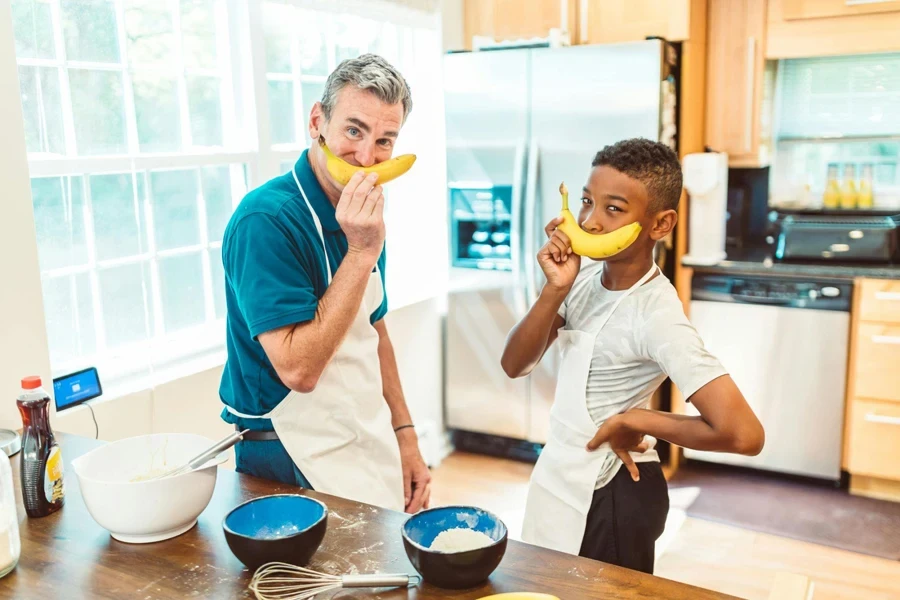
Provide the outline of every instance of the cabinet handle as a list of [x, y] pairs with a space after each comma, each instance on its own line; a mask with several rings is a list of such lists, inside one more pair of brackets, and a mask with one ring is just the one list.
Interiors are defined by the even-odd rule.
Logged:
[[874, 413], [868, 413], [864, 416], [864, 420], [868, 422], [880, 424], [895, 425], [900, 426], [900, 417], [895, 417], [883, 415], [879, 415]]
[[900, 301], [900, 292], [895, 292], [877, 291], [875, 294], [875, 299], [885, 301]]
[[744, 134], [745, 146], [745, 152], [749, 154], [752, 150], [753, 120], [754, 105], [755, 71], [756, 39], [753, 35], [748, 38], [747, 55], [746, 76], [747, 78], [745, 128]]
[[900, 345], [900, 336], [880, 335], [872, 335], [872, 342], [876, 344], [885, 344]]

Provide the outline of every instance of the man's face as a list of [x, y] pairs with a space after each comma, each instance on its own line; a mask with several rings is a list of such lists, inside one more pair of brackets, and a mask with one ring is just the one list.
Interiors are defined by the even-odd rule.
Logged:
[[585, 231], [594, 234], [609, 233], [634, 222], [640, 223], [642, 230], [634, 244], [608, 260], [627, 260], [648, 243], [655, 243], [648, 236], [653, 227], [656, 215], [648, 214], [650, 200], [646, 186], [641, 182], [626, 175], [611, 167], [603, 165], [593, 168], [581, 194], [582, 204], [578, 216], [578, 222]]
[[[330, 119], [326, 121], [320, 103], [316, 103], [311, 112], [309, 124], [309, 133], [312, 140], [317, 140], [321, 135], [331, 151], [336, 155], [352, 165], [366, 167], [385, 161], [391, 158], [396, 140], [403, 123], [404, 112], [402, 103], [388, 104], [381, 101], [371, 92], [346, 85], [339, 93]], [[324, 167], [324, 156], [318, 152], [320, 161]]]

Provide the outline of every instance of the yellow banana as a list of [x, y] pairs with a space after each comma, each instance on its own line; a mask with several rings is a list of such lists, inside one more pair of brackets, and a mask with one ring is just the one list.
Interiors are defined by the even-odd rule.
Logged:
[[377, 185], [381, 185], [399, 177], [408, 171], [416, 160], [416, 155], [412, 154], [402, 155], [374, 165], [370, 167], [364, 167], [354, 166], [333, 154], [320, 137], [319, 143], [326, 156], [326, 168], [335, 180], [342, 185], [346, 185], [356, 171], [362, 171], [367, 174], [378, 173]]
[[560, 600], [555, 596], [546, 594], [517, 592], [518, 593], [505, 593], [493, 595], [479, 599], [480, 600]]
[[610, 257], [629, 247], [637, 238], [641, 230], [640, 224], [635, 222], [605, 234], [592, 234], [582, 229], [568, 206], [568, 190], [563, 182], [559, 188], [562, 198], [562, 209], [560, 216], [564, 220], [557, 228], [568, 236], [573, 250], [576, 254], [595, 259], [602, 259]]

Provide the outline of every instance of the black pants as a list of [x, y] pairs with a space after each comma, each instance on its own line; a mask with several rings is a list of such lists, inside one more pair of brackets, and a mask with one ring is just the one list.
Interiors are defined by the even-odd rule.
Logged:
[[639, 482], [634, 482], [624, 465], [607, 485], [595, 491], [587, 518], [586, 528], [579, 555], [585, 557], [652, 574], [654, 565], [655, 542], [663, 533], [669, 506], [668, 489], [660, 464], [656, 462], [637, 463], [640, 474]]

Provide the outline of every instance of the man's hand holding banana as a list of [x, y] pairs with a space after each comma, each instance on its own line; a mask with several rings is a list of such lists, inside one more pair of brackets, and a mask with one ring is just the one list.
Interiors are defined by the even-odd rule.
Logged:
[[378, 173], [367, 174], [360, 170], [353, 174], [344, 188], [335, 210], [335, 216], [348, 241], [348, 253], [355, 253], [370, 260], [374, 264], [378, 259], [383, 249], [385, 238], [385, 228], [383, 216], [384, 202], [383, 188], [377, 184]]

